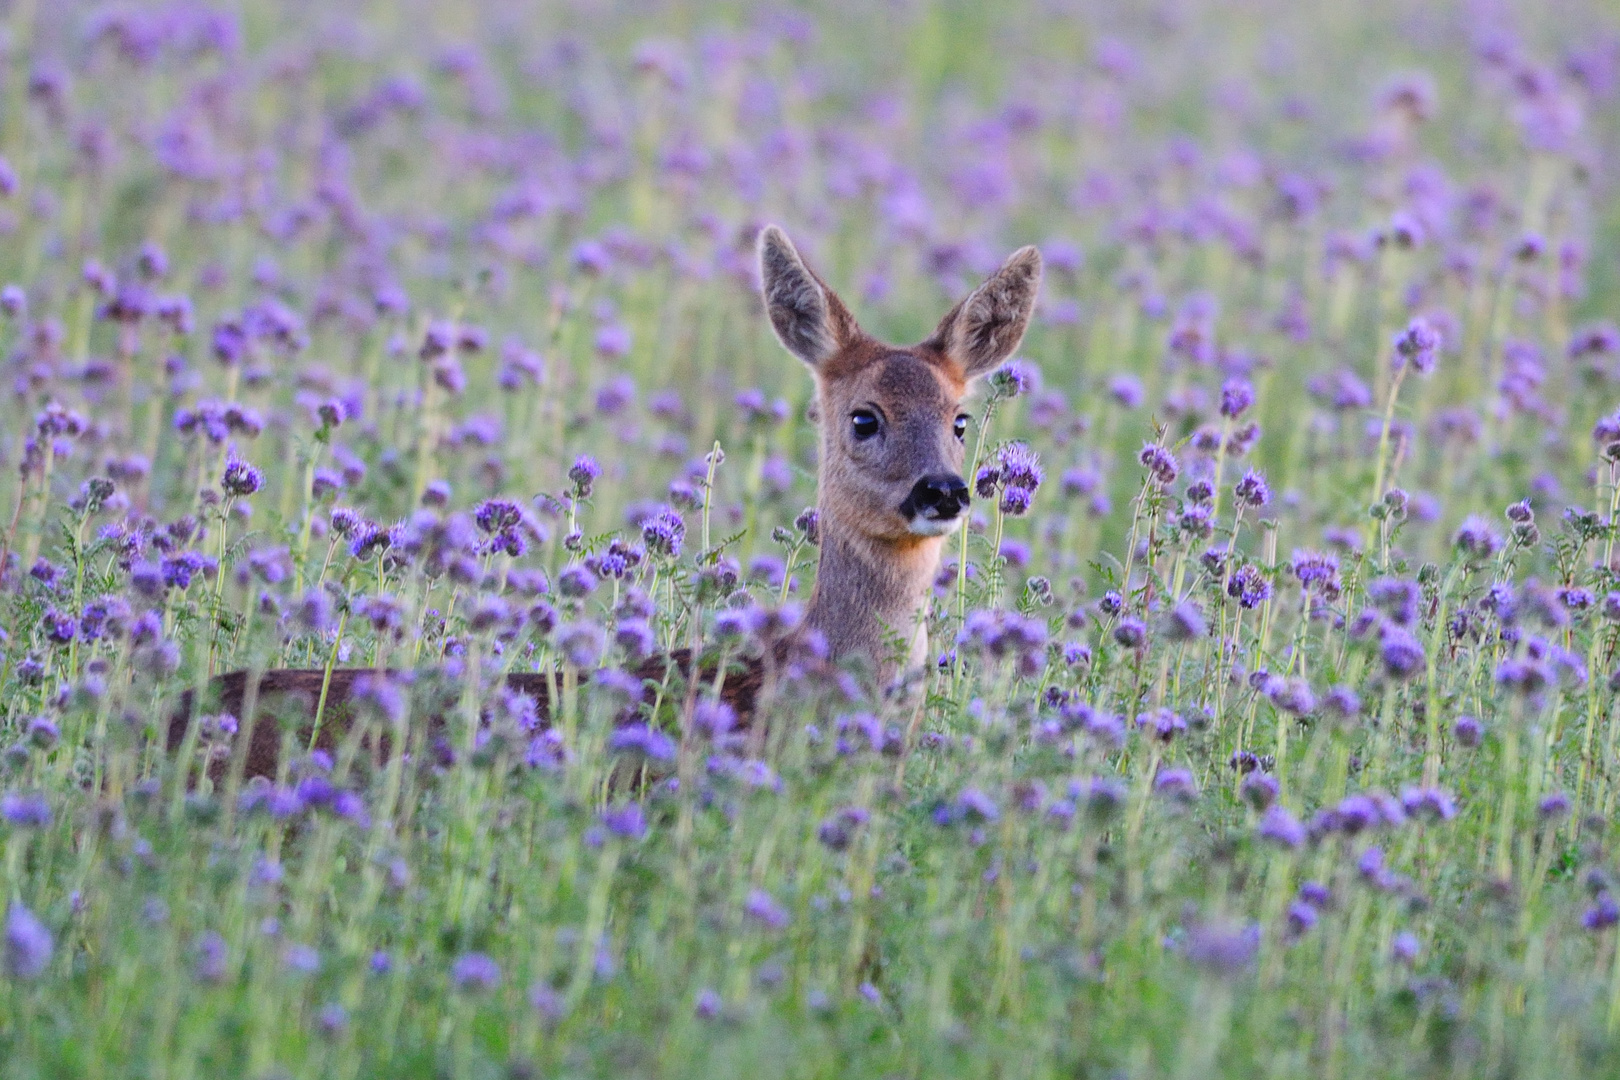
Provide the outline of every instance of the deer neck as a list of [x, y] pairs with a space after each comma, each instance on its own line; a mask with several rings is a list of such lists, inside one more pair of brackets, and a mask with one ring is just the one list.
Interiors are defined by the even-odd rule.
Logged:
[[822, 540], [816, 579], [806, 615], [806, 625], [824, 634], [832, 657], [868, 656], [885, 681], [901, 673], [894, 661], [898, 640], [905, 669], [920, 667], [927, 659], [926, 617], [932, 588], [940, 563], [945, 537], [920, 537], [899, 542], [877, 541], [849, 533], [823, 517]]

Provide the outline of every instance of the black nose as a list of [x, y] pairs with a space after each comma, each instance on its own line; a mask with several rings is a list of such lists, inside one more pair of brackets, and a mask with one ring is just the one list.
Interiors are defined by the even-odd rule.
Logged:
[[901, 511], [909, 517], [920, 517], [936, 520], [949, 520], [955, 518], [970, 505], [971, 498], [968, 487], [962, 478], [953, 474], [940, 474], [925, 477], [917, 482], [901, 507]]

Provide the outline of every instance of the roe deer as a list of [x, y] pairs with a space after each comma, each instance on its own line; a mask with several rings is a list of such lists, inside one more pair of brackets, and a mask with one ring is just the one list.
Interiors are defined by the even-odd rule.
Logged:
[[[1023, 247], [944, 317], [930, 338], [912, 347], [887, 346], [863, 332], [842, 301], [806, 264], [783, 231], [768, 225], [759, 236], [758, 254], [765, 310], [782, 345], [812, 369], [816, 392], [811, 414], [819, 430], [819, 561], [814, 586], [796, 637], [818, 631], [832, 660], [862, 657], [886, 684], [924, 664], [928, 653], [926, 618], [944, 544], [965, 519], [971, 494], [962, 474], [967, 422], [961, 406], [970, 384], [1008, 359], [1024, 337], [1039, 288], [1042, 264], [1036, 247]], [[302, 696], [301, 713], [312, 716], [324, 701], [319, 744], [330, 748], [348, 722], [342, 708], [371, 670], [278, 669], [261, 673], [255, 685], [247, 672], [235, 672], [214, 680], [222, 709], [235, 715], [272, 696]], [[281, 739], [274, 726], [246, 720], [250, 745], [241, 749], [247, 775], [274, 775]], [[751, 718], [766, 662], [756, 658], [722, 684], [724, 698], [745, 725]], [[689, 676], [693, 657], [684, 649], [645, 662], [636, 674], [659, 682], [674, 669]], [[545, 716], [552, 679], [544, 674], [509, 675], [507, 686], [534, 697]], [[195, 728], [189, 692], [169, 727], [170, 748], [179, 747]], [[893, 657], [889, 642], [896, 637], [910, 645], [903, 659]], [[777, 643], [776, 659], [794, 644], [792, 636]]]

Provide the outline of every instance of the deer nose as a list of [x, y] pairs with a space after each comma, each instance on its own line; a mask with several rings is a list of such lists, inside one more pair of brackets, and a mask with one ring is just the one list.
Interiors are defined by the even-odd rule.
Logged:
[[950, 520], [955, 518], [970, 505], [971, 498], [968, 487], [962, 478], [953, 474], [938, 474], [919, 479], [900, 509], [910, 517], [921, 517], [933, 520]]

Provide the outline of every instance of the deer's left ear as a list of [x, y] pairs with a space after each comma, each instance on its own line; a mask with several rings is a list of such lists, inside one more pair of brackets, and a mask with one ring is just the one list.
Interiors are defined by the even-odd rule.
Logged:
[[1013, 253], [993, 275], [946, 315], [927, 344], [937, 349], [960, 365], [966, 378], [972, 379], [988, 373], [1011, 356], [1021, 343], [1031, 316], [1042, 276], [1042, 259], [1037, 247], [1027, 246]]

